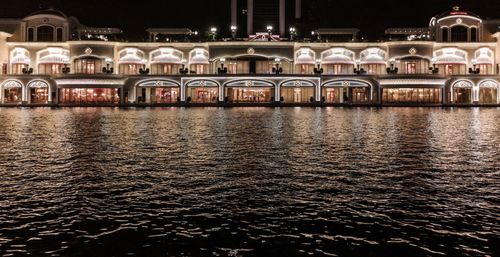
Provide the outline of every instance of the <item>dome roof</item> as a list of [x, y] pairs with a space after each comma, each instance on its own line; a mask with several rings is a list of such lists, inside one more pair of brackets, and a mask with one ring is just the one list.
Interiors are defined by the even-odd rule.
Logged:
[[39, 10], [32, 13], [26, 16], [27, 17], [38, 15], [51, 15], [61, 17], [66, 19], [69, 17], [62, 12], [58, 10], [52, 9], [47, 9], [45, 10]]
[[444, 12], [435, 16], [435, 18], [439, 20], [439, 19], [451, 16], [460, 15], [462, 15], [474, 17], [480, 19], [480, 16], [476, 14], [465, 10], [461, 10], [460, 7], [456, 6], [455, 5], [452, 9]]

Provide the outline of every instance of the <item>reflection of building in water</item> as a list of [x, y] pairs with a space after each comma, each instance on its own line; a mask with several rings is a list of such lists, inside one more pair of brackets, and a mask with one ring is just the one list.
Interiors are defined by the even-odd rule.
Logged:
[[[78, 20], [55, 10], [38, 11], [20, 19], [0, 19], [0, 104], [11, 105], [57, 104], [64, 105], [90, 105], [95, 104], [118, 105], [187, 105], [191, 103], [218, 105], [245, 103], [334, 105], [339, 104], [388, 105], [451, 105], [500, 104], [500, 85], [499, 66], [500, 60], [499, 21], [484, 19], [475, 14], [456, 8], [433, 17], [426, 28], [390, 28], [385, 31], [388, 40], [384, 42], [360, 42], [356, 40], [359, 30], [323, 28], [313, 31], [312, 37], [290, 40], [289, 22], [301, 17], [301, 1], [265, 0], [232, 1], [231, 10], [232, 22], [240, 27], [247, 27], [251, 38], [218, 41], [222, 35], [213, 34], [203, 43], [202, 34], [188, 29], [170, 29], [160, 28], [148, 29], [151, 42], [124, 42], [120, 40], [121, 29], [107, 28], [93, 28], [80, 24]], [[263, 32], [265, 25], [274, 25], [271, 37], [266, 32], [255, 36], [253, 32]]]

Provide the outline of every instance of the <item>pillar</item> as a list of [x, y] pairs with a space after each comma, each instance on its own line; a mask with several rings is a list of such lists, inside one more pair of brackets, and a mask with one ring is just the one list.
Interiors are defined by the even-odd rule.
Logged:
[[253, 6], [254, 8], [253, 0], [248, 0], [247, 5], [247, 33], [248, 35], [252, 35], [253, 33]]
[[237, 0], [231, 0], [231, 26], [237, 26]]
[[301, 19], [302, 14], [301, 1], [302, 0], [296, 0], [295, 5], [295, 18], [297, 19]]
[[283, 37], [286, 35], [286, 9], [285, 0], [280, 0], [279, 9], [279, 16], [280, 22], [279, 26], [280, 32], [280, 36]]

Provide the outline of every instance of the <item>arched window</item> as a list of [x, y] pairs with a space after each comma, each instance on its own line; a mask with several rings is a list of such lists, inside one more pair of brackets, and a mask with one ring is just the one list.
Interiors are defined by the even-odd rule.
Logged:
[[58, 42], [62, 42], [63, 40], [63, 28], [58, 28], [57, 31], [57, 40]]
[[451, 41], [454, 42], [467, 42], [468, 40], [467, 34], [468, 30], [467, 27], [463, 26], [455, 26], [451, 28]]
[[449, 29], [447, 28], [442, 28], [442, 41], [444, 42], [448, 42], [449, 40]]
[[474, 28], [474, 27], [470, 29], [470, 33], [471, 35], [470, 39], [472, 39], [469, 41], [473, 42], [477, 42], [478, 40], [478, 35], [477, 28]]
[[34, 40], [34, 28], [28, 28], [27, 35], [27, 41], [29, 42], [33, 42]]
[[54, 28], [50, 26], [41, 26], [37, 28], [37, 41], [44, 41], [49, 42], [54, 41]]

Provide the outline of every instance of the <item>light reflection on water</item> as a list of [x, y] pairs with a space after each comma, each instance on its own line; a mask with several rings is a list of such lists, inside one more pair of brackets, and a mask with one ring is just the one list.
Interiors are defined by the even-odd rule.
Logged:
[[114, 109], [100, 108], [43, 109], [0, 109], [0, 251], [3, 255], [66, 256], [229, 256], [333, 256], [493, 256], [499, 253], [500, 207], [499, 153], [500, 113], [498, 109], [377, 108], [243, 108], [239, 109], [201, 108]]

